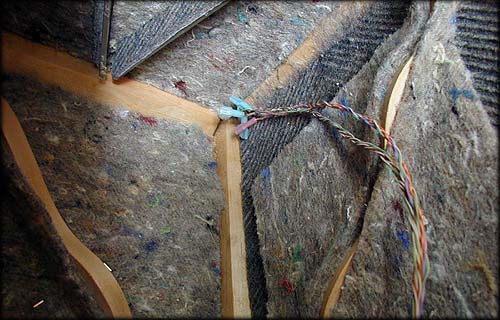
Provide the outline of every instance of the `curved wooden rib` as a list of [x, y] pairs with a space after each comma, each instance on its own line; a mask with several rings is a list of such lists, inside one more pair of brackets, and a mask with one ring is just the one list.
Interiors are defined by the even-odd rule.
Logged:
[[55, 229], [62, 241], [68, 252], [82, 270], [84, 275], [89, 281], [98, 299], [107, 315], [111, 317], [131, 317], [131, 312], [122, 290], [114, 277], [101, 260], [79, 241], [66, 224], [55, 205], [44, 181], [39, 167], [23, 130], [15, 114], [7, 102], [2, 97], [1, 106], [1, 124], [3, 133], [10, 148], [16, 162], [27, 181], [30, 186], [41, 200], [50, 216]]

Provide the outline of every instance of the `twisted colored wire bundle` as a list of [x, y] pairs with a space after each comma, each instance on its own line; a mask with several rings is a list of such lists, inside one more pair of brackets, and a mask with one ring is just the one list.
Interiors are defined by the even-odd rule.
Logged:
[[[411, 175], [399, 149], [393, 138], [378, 123], [368, 116], [357, 113], [349, 107], [339, 104], [322, 102], [322, 103], [298, 105], [290, 107], [276, 108], [268, 110], [259, 110], [253, 111], [247, 114], [248, 117], [255, 117], [257, 121], [280, 117], [303, 114], [308, 114], [329, 125], [336, 129], [342, 137], [346, 138], [354, 144], [362, 147], [376, 153], [380, 158], [391, 170], [397, 179], [401, 190], [403, 194], [405, 212], [411, 227], [411, 235], [412, 241], [411, 254], [414, 267], [412, 283], [413, 291], [413, 296], [412, 311], [413, 317], [419, 318], [422, 316], [425, 292], [425, 282], [429, 272], [429, 262], [427, 252], [427, 241], [425, 231], [425, 221], [412, 180]], [[367, 125], [376, 131], [378, 135], [387, 141], [390, 148], [385, 150], [376, 145], [358, 138], [334, 121], [320, 113], [319, 109], [325, 108], [328, 107], [349, 113], [355, 120], [362, 121]], [[391, 155], [389, 150], [393, 150]]]

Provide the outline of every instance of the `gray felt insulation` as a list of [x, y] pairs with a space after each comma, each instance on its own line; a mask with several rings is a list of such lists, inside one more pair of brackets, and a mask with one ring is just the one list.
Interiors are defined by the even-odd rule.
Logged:
[[99, 18], [102, 17], [101, 6], [97, 4], [101, 1], [96, 0], [88, 1], [40, 1], [21, 0], [17, 1], [2, 1], [2, 29], [18, 34], [28, 39], [54, 47], [60, 50], [66, 51], [75, 56], [90, 61], [95, 62], [96, 52], [100, 46], [100, 39]]
[[[335, 13], [338, 4], [329, 2], [279, 2], [234, 1], [133, 71], [132, 77], [213, 108], [220, 106], [231, 95], [247, 96], [299, 45], [324, 16]], [[257, 103], [261, 107], [282, 106], [318, 100], [342, 100], [378, 119], [386, 87], [391, 75], [407, 57], [411, 48], [399, 48], [383, 61], [381, 43], [401, 28], [408, 15], [409, 3], [377, 2], [360, 20], [349, 21], [349, 26], [339, 29], [339, 35], [317, 59], [287, 85], [266, 97], [261, 97]], [[458, 28], [454, 38], [469, 74], [466, 89], [473, 93], [473, 102], [459, 92], [454, 105], [441, 97], [433, 97], [460, 119], [464, 117], [473, 124], [463, 132], [453, 133], [460, 148], [449, 152], [458, 158], [460, 153], [473, 154], [466, 146], [476, 132], [487, 141], [494, 138], [487, 129], [477, 131], [478, 126], [487, 124], [479, 111], [469, 111], [474, 107], [488, 109], [491, 123], [496, 124], [498, 115], [498, 39], [495, 33], [498, 28], [498, 6], [491, 3], [479, 4], [460, 2], [454, 16], [449, 16], [450, 25], [440, 22], [443, 30]], [[267, 289], [255, 217], [254, 201], [262, 205], [262, 199], [254, 200], [251, 190], [264, 181], [263, 170], [269, 166], [280, 167], [274, 162], [281, 153], [293, 155], [294, 137], [298, 141], [309, 135], [316, 137], [317, 132], [300, 132], [307, 125], [320, 131], [308, 119], [289, 118], [253, 126], [250, 140], [242, 143], [244, 212], [250, 296], [253, 316], [266, 315]], [[68, 50], [74, 55], [90, 59], [93, 45], [92, 10], [82, 3], [66, 2], [28, 8], [25, 1], [3, 2], [4, 28], [34, 40]], [[353, 288], [343, 293], [337, 316], [382, 315], [385, 306], [395, 304], [399, 314], [408, 315], [409, 305], [402, 306], [410, 297], [399, 295], [403, 270], [408, 271], [408, 261], [401, 249], [401, 239], [389, 227], [382, 231], [388, 240], [378, 240], [377, 235], [365, 231], [360, 253], [369, 254], [366, 238], [388, 249], [386, 253], [358, 260], [370, 272], [378, 267], [369, 263], [369, 259], [385, 259], [382, 268], [394, 271], [397, 281], [388, 272], [384, 279], [389, 294], [378, 293], [380, 300], [374, 299], [373, 291], [363, 291], [367, 275], [354, 268], [355, 285], [349, 277], [346, 283]], [[438, 251], [437, 273], [430, 286], [450, 300], [450, 310], [441, 310], [438, 295], [431, 295], [429, 315], [490, 315], [495, 313], [485, 305], [488, 290], [482, 287], [473, 295], [470, 288], [457, 286], [445, 294], [443, 289], [450, 279], [443, 270], [443, 253]], [[163, 3], [116, 1], [111, 46], [116, 48], [117, 41], [155, 15]], [[381, 200], [380, 186], [389, 184], [387, 174], [383, 172], [375, 185], [374, 202], [368, 213], [367, 226], [382, 219], [373, 215], [379, 208], [381, 212], [394, 211], [391, 200]], [[438, 165], [431, 165], [433, 180], [432, 189], [422, 193], [433, 194], [451, 181], [439, 174]], [[440, 126], [448, 126], [453, 121], [444, 110], [436, 109], [437, 120], [433, 120], [433, 130], [447, 137], [447, 132], [438, 130]], [[96, 119], [95, 128], [86, 133], [89, 139], [100, 140], [103, 123]], [[484, 281], [480, 273], [461, 273], [460, 278], [480, 284]], [[148, 313], [143, 301], [132, 299], [133, 309], [142, 315]], [[426, 101], [420, 96], [405, 94], [406, 102], [416, 110], [423, 104], [411, 104], [411, 100]], [[457, 252], [460, 261], [475, 259], [478, 252]], [[434, 201], [445, 207], [449, 205], [445, 200], [449, 192], [441, 191]], [[495, 221], [480, 204], [478, 218]], [[136, 231], [127, 229], [138, 249], [142, 244]], [[176, 81], [186, 81], [186, 94], [173, 86]], [[458, 60], [453, 47], [442, 41], [445, 54], [451, 49], [454, 61]], [[340, 142], [334, 142], [341, 152], [351, 152], [348, 146]], [[355, 162], [354, 174], [362, 173], [362, 162]], [[62, 201], [68, 210], [73, 210], [77, 202]], [[424, 169], [417, 169], [420, 181], [427, 181]], [[400, 127], [400, 136], [404, 139], [413, 135]], [[426, 154], [426, 150], [408, 150], [409, 155]], [[401, 120], [416, 126], [411, 114]], [[434, 83], [443, 88], [441, 73]], [[482, 176], [474, 166], [470, 176]], [[100, 173], [100, 182], [104, 183], [110, 178]], [[486, 164], [490, 156], [491, 147], [486, 147]], [[368, 182], [377, 178], [369, 169]], [[442, 145], [456, 145], [448, 140], [440, 141]], [[462, 218], [449, 217], [453, 225]], [[101, 253], [106, 250], [96, 245], [93, 249]], [[431, 65], [430, 59], [421, 59], [422, 64]], [[374, 138], [361, 128], [358, 133]], [[390, 221], [390, 227], [400, 226], [397, 221]], [[433, 151], [441, 153], [436, 142]], [[153, 195], [150, 199], [153, 206], [157, 198]], [[475, 205], [483, 201], [476, 195]], [[148, 248], [157, 250], [156, 245], [152, 243]], [[429, 137], [419, 136], [424, 141], [429, 141]], [[479, 182], [473, 181], [479, 188], [483, 188]], [[440, 11], [447, 4], [439, 4]], [[391, 197], [397, 191], [389, 190]], [[446, 236], [440, 242], [450, 241]], [[214, 274], [218, 270], [210, 265]], [[459, 173], [470, 169], [460, 168]], [[138, 119], [140, 125], [148, 124]], [[453, 195], [452, 201], [460, 201]], [[379, 70], [367, 71], [371, 67]], [[418, 84], [418, 76], [413, 81]]]
[[[226, 1], [218, 0], [216, 1], [164, 1], [161, 5], [166, 7], [163, 10], [157, 11], [155, 16], [143, 24], [138, 29], [129, 30], [130, 34], [120, 39], [117, 45], [116, 52], [113, 56], [113, 60], [111, 66], [111, 71], [113, 79], [117, 79], [126, 74], [133, 68], [144, 61], [183, 33], [187, 31], [197, 23], [204, 19], [224, 5]], [[142, 8], [145, 5], [140, 3]], [[126, 2], [124, 5], [129, 6]]]
[[216, 171], [216, 164], [213, 159], [213, 139], [208, 137], [197, 127], [189, 127], [169, 121], [146, 117], [127, 110], [100, 105], [54, 87], [16, 76], [4, 76], [2, 87], [3, 94], [19, 117], [56, 205], [69, 227], [82, 242], [112, 269], [130, 304], [133, 315], [141, 317], [176, 317], [183, 316], [216, 317], [220, 315], [220, 273], [219, 216], [223, 208], [223, 193]]
[[[347, 142], [334, 131], [313, 119], [289, 144], [284, 147], [266, 168], [256, 177], [252, 190], [261, 253], [263, 258], [269, 296], [267, 305], [270, 316], [303, 317], [317, 317], [327, 289], [327, 285], [363, 226], [364, 214], [372, 192], [378, 169], [373, 155]], [[368, 109], [377, 114], [385, 99], [380, 89], [387, 88], [400, 64], [412, 53], [428, 17], [429, 7], [425, 2], [412, 5], [409, 17], [400, 30], [388, 37], [375, 51], [371, 58], [351, 80], [345, 84], [333, 101], [341, 101], [362, 114]], [[362, 139], [373, 139], [365, 125], [335, 111], [324, 110], [330, 117]], [[294, 286], [293, 293], [287, 292], [282, 284], [284, 278]]]
[[[319, 22], [339, 6], [337, 2], [322, 1], [315, 3], [300, 1], [231, 1], [190, 31], [180, 37], [132, 71], [129, 76], [213, 109], [217, 109], [228, 102], [229, 97], [233, 95], [246, 97], [280, 65], [292, 51], [300, 45]], [[185, 93], [174, 84], [183, 80], [186, 88]]]
[[[478, 93], [474, 88], [473, 79], [460, 55], [460, 49], [453, 44], [456, 28], [452, 18], [456, 13], [456, 2], [435, 3], [435, 9], [418, 44], [416, 54], [393, 128], [393, 136], [407, 161], [427, 221], [426, 228], [431, 271], [426, 287], [424, 317], [498, 317], [496, 274], [494, 270], [498, 270], [498, 189], [496, 185], [498, 177], [498, 139]], [[358, 249], [334, 312], [335, 317], [404, 317], [411, 314], [411, 275], [413, 264], [409, 250], [410, 242], [408, 221], [400, 213], [401, 193], [387, 167], [379, 174], [367, 211]], [[488, 270], [494, 274], [493, 278], [488, 277]]]
[[[52, 226], [50, 217], [43, 204], [26, 182], [14, 161], [8, 145], [2, 137], [0, 143], [2, 154], [2, 194], [0, 210], [1, 214], [1, 234], [0, 238], [2, 279], [1, 294], [1, 317], [6, 318], [45, 318], [49, 317], [68, 318], [104, 317], [104, 314], [87, 285], [83, 276], [69, 255]], [[35, 308], [32, 306], [43, 300], [42, 304]]]
[[[384, 39], [400, 28], [408, 12], [409, 3], [393, 3], [379, 2], [373, 4], [367, 13], [357, 21], [349, 21], [349, 28], [333, 41], [328, 49], [316, 59], [311, 62], [310, 66], [290, 81], [288, 85], [272, 93], [269, 97], [262, 98], [256, 104], [261, 107], [285, 106], [321, 100], [329, 101], [334, 98], [338, 91], [361, 69]], [[282, 118], [253, 126], [251, 135], [249, 140], [242, 142], [242, 152], [243, 181], [242, 186], [248, 268], [251, 301], [254, 314], [261, 315], [266, 313], [265, 305], [268, 298], [266, 290], [266, 283], [259, 250], [259, 240], [256, 227], [253, 200], [251, 191], [254, 181], [281, 151], [300, 131], [310, 120], [306, 118]]]

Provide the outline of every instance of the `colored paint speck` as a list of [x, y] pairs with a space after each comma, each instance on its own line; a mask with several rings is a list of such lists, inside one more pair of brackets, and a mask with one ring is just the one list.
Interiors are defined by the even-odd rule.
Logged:
[[349, 105], [346, 99], [344, 98], [346, 97], [343, 97], [340, 99], [341, 105], [348, 107]]
[[297, 244], [293, 249], [293, 262], [298, 262], [303, 260], [302, 252], [303, 248], [302, 248], [301, 244]]
[[402, 230], [397, 232], [398, 237], [402, 240], [403, 244], [403, 245], [407, 251], [409, 248], [409, 241], [407, 235], [408, 234], [404, 231]]
[[156, 125], [157, 123], [158, 122], [154, 119], [149, 117], [142, 116], [141, 114], [140, 119], [141, 121], [142, 119], [142, 121], [147, 123], [151, 125]]
[[187, 89], [186, 82], [182, 80], [180, 80], [174, 83], [174, 87], [178, 89], [180, 91], [185, 95], [187, 95]]
[[298, 17], [290, 19], [290, 22], [295, 25], [304, 25], [306, 24], [304, 20]]
[[217, 276], [221, 276], [221, 271], [215, 262], [212, 262], [211, 265], [211, 269]]
[[263, 178], [264, 176], [264, 180], [267, 184], [270, 180], [270, 177], [271, 173], [269, 168], [267, 167], [268, 168], [264, 168], [262, 172]]
[[161, 227], [160, 232], [162, 234], [169, 234], [171, 231], [171, 227], [167, 226], [166, 226], [162, 228]]
[[151, 252], [155, 250], [159, 247], [159, 245], [156, 241], [152, 240], [148, 242], [144, 245], [144, 247], [146, 251]]
[[215, 169], [217, 166], [217, 162], [213, 161], [208, 164], [208, 165], [210, 169]]
[[154, 197], [149, 197], [148, 204], [149, 207], [154, 208], [158, 206], [159, 206], [160, 202], [160, 198], [159, 197], [155, 195]]
[[457, 100], [459, 96], [462, 96], [468, 99], [472, 99], [474, 98], [474, 94], [470, 91], [465, 89], [461, 90], [454, 88], [449, 91], [453, 105], [455, 105]]
[[287, 294], [289, 294], [293, 293], [294, 289], [291, 283], [288, 279], [283, 279], [280, 284], [283, 289], [284, 289]]
[[237, 9], [237, 14], [238, 18], [241, 23], [248, 23], [249, 19], [248, 18], [245, 14], [246, 13], [242, 12], [240, 8]]

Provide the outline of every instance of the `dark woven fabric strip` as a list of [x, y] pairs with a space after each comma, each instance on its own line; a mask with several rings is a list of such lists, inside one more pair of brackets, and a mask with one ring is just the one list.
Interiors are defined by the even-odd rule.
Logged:
[[224, 5], [228, 1], [178, 1], [172, 2], [168, 9], [162, 12], [144, 24], [136, 31], [121, 40], [118, 45], [117, 51], [113, 58], [111, 70], [113, 79], [117, 79], [125, 74], [169, 43], [188, 30], [197, 23], [211, 14]]
[[491, 123], [498, 128], [499, 103], [498, 99], [499, 91], [499, 68], [498, 61], [499, 47], [498, 30], [499, 22], [498, 18], [499, 10], [499, 6], [497, 2], [491, 1], [484, 2], [460, 2], [456, 18], [457, 28], [456, 40], [459, 47], [461, 56], [464, 61], [466, 66], [471, 72], [474, 80], [473, 84], [479, 95], [480, 99], [491, 119]]
[[2, 29], [22, 36], [32, 41], [40, 43], [68, 51], [73, 55], [88, 61], [93, 61], [93, 57], [96, 46], [96, 41], [100, 41], [98, 36], [95, 32], [96, 17], [95, 16], [98, 4], [101, 0], [77, 1], [43, 1], [17, 0], [15, 1], [1, 1], [1, 7]]
[[[305, 70], [285, 87], [275, 92], [262, 107], [285, 106], [306, 102], [333, 99], [341, 87], [353, 77], [371, 57], [383, 40], [401, 27], [409, 10], [410, 2], [377, 2], [364, 17], [347, 32], [340, 41], [336, 41]], [[265, 168], [269, 166], [278, 153], [310, 122], [308, 118], [280, 118], [275, 120], [259, 123], [253, 127], [250, 139], [242, 142], [241, 148], [243, 172], [242, 186], [248, 273], [251, 306], [253, 316], [265, 316], [267, 312], [266, 307], [267, 297], [265, 277], [262, 261], [259, 251], [259, 246], [251, 188], [256, 177]]]

